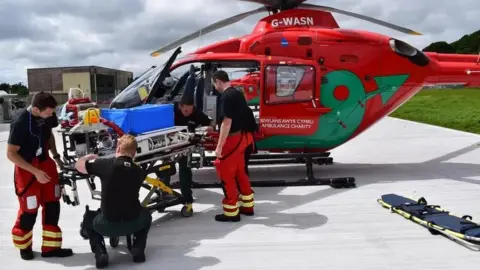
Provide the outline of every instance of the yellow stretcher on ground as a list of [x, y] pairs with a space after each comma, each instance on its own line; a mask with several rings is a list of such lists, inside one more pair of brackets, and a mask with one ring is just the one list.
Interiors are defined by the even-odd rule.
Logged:
[[480, 225], [472, 221], [472, 217], [467, 215], [460, 217], [453, 214], [448, 211], [444, 210], [437, 205], [428, 205], [426, 200], [423, 197], [416, 201], [409, 198], [394, 194], [386, 194], [381, 196], [381, 198], [377, 200], [382, 206], [394, 212], [427, 228], [431, 234], [436, 235], [441, 234], [462, 245], [473, 250], [480, 251]]

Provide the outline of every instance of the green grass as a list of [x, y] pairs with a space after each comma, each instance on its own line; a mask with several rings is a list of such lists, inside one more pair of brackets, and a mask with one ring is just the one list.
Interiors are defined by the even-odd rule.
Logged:
[[468, 132], [480, 134], [480, 89], [424, 89], [390, 115], [397, 118], [419, 122]]

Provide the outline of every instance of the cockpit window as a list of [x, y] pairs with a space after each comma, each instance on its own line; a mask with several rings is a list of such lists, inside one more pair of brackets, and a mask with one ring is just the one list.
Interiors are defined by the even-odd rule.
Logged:
[[114, 99], [110, 105], [110, 108], [129, 108], [138, 106], [145, 102], [151, 103], [153, 99], [163, 95], [174, 83], [170, 78], [169, 70], [176, 58], [181, 53], [181, 49], [179, 46], [165, 63], [164, 65], [152, 68], [146, 72], [128, 86], [118, 95]]
[[153, 67], [148, 70], [128, 86], [124, 90], [118, 94], [112, 102], [112, 107], [121, 108], [129, 108], [137, 106], [141, 104], [143, 100], [147, 97], [154, 83], [158, 77], [164, 66], [156, 66], [158, 67]]

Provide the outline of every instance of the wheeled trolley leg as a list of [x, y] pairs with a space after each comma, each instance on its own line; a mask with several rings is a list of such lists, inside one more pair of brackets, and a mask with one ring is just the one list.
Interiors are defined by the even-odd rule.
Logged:
[[[173, 190], [169, 187], [164, 184], [160, 179], [147, 177], [146, 180], [147, 183], [142, 184], [142, 187], [149, 189], [149, 192], [142, 202], [142, 205], [148, 209], [151, 213], [155, 211], [160, 212], [164, 212], [165, 209], [169, 207], [182, 204], [181, 215], [184, 217], [190, 217], [193, 213], [191, 207], [185, 204], [185, 200], [183, 196], [179, 193]], [[152, 196], [157, 193], [158, 194], [157, 198]]]
[[114, 248], [118, 247], [119, 243], [119, 239], [120, 241], [119, 237], [110, 237], [109, 239], [109, 243], [110, 247]]

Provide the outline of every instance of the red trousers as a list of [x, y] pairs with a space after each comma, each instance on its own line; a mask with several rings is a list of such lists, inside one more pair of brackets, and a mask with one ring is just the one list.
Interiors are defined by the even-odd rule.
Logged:
[[222, 158], [217, 158], [215, 164], [218, 178], [221, 180], [223, 186], [224, 196], [222, 203], [225, 216], [235, 216], [239, 214], [240, 210], [243, 212], [253, 212], [254, 205], [253, 192], [250, 183], [249, 177], [245, 169], [245, 161], [244, 154], [246, 149], [253, 141], [253, 137], [251, 133], [239, 133], [237, 134], [229, 135], [226, 140], [222, 150]]
[[13, 242], [16, 247], [20, 249], [32, 248], [32, 232], [37, 216], [39, 206], [42, 206], [42, 217], [43, 233], [42, 252], [46, 252], [62, 247], [62, 234], [61, 230], [58, 226], [60, 211], [60, 202], [59, 200], [61, 195], [59, 183], [59, 177], [56, 164], [50, 157], [45, 161], [40, 162], [36, 158], [32, 163], [33, 166], [42, 170], [51, 178], [50, 182], [43, 184], [39, 183], [31, 173], [15, 165], [14, 177], [15, 189], [19, 202], [19, 209], [16, 221], [12, 230]]

